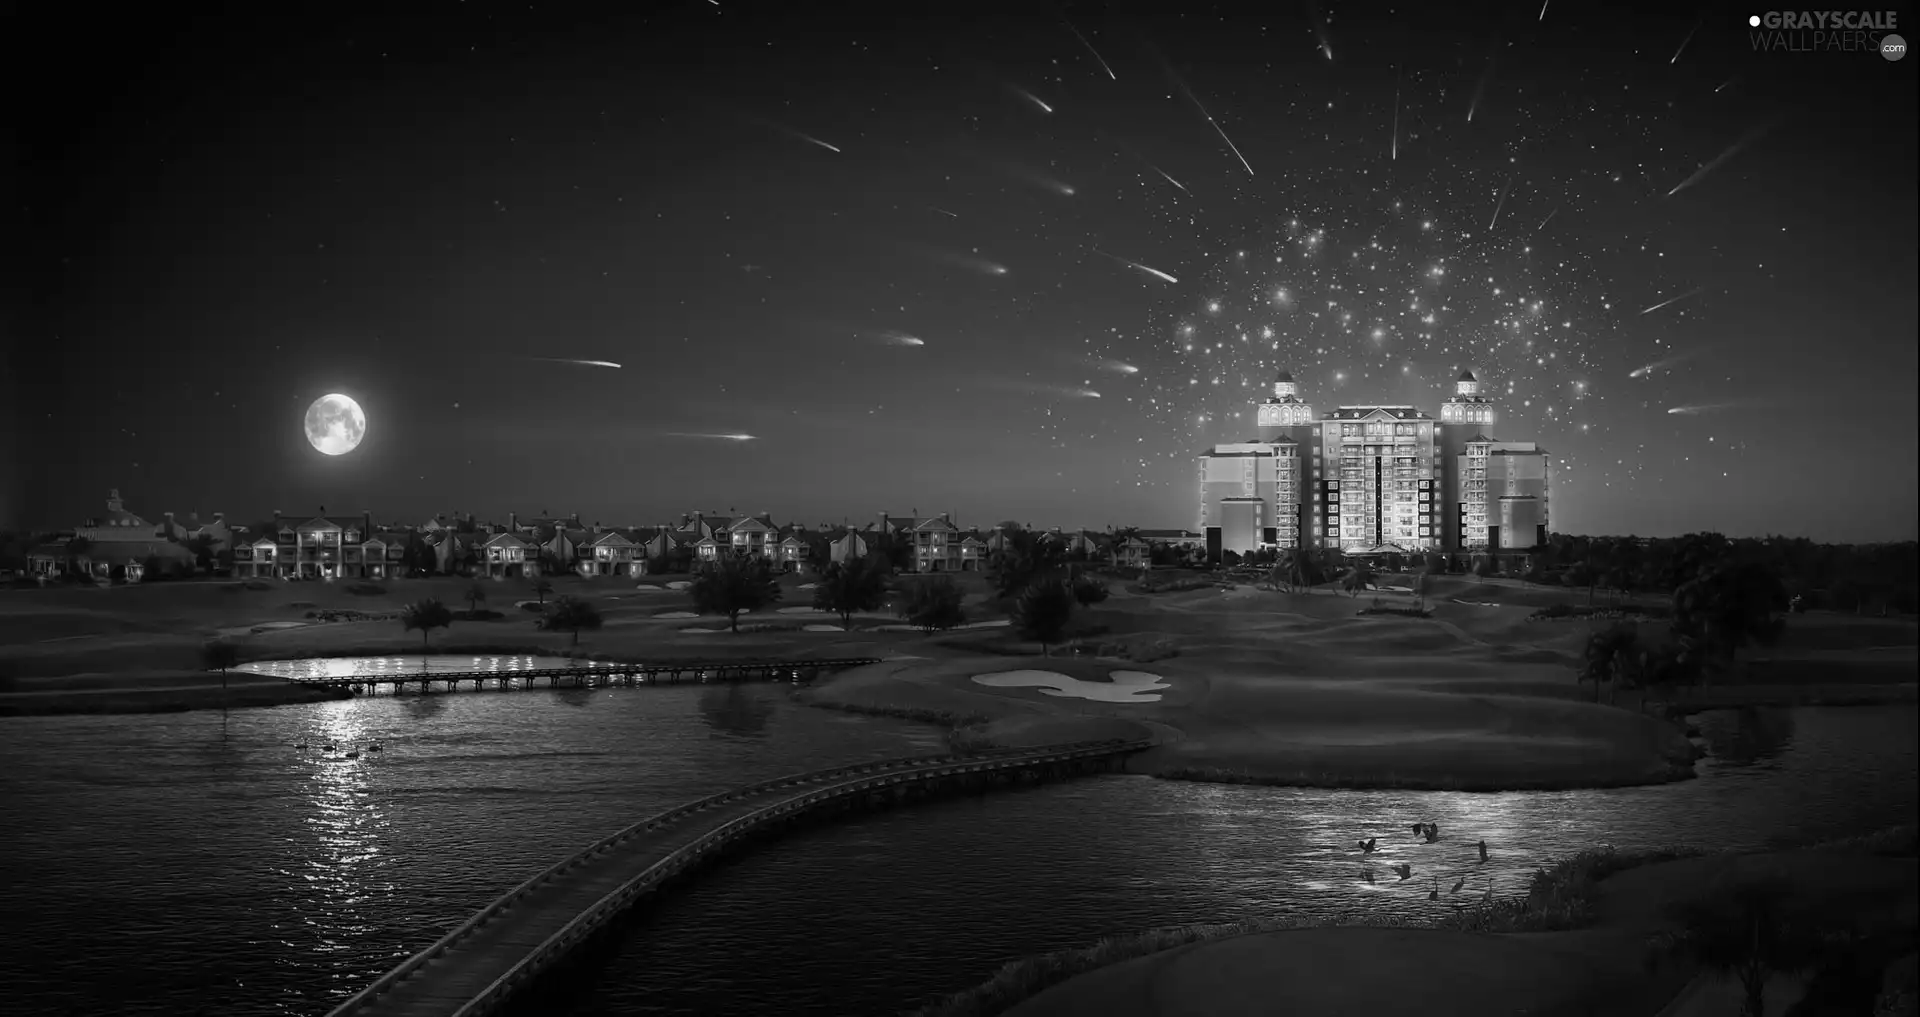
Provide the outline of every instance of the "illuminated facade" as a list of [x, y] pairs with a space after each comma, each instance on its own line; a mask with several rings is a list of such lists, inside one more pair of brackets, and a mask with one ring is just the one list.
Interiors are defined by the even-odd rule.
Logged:
[[1458, 380], [1438, 419], [1412, 406], [1343, 406], [1319, 416], [1301, 397], [1291, 375], [1281, 371], [1269, 399], [1257, 406], [1258, 437], [1216, 446], [1199, 457], [1200, 524], [1211, 552], [1303, 547], [1362, 552], [1471, 552], [1528, 549], [1544, 541], [1548, 519], [1548, 454], [1532, 443], [1502, 441], [1486, 436], [1495, 422], [1495, 407], [1468, 370]]

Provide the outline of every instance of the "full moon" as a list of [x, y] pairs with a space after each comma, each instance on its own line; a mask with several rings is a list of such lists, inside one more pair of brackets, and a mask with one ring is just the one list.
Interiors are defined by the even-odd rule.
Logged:
[[316, 450], [331, 457], [351, 452], [363, 440], [366, 429], [366, 418], [360, 406], [349, 396], [335, 393], [325, 395], [313, 402], [306, 412], [304, 420], [304, 430], [308, 440]]

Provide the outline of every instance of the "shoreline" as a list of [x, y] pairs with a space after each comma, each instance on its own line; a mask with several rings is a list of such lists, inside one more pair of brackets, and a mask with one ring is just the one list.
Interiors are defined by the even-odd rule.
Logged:
[[[1854, 837], [1760, 850], [1655, 849], [1621, 852], [1609, 847], [1584, 851], [1535, 874], [1525, 896], [1489, 900], [1435, 921], [1384, 916], [1242, 920], [1152, 928], [1008, 962], [988, 980], [912, 1011], [912, 1017], [1036, 1017], [1058, 1014], [1173, 1017], [1261, 1012], [1425, 1012], [1418, 1004], [1395, 1007], [1393, 999], [1355, 1000], [1383, 993], [1349, 980], [1298, 977], [1310, 970], [1342, 970], [1342, 959], [1360, 948], [1395, 970], [1380, 977], [1391, 986], [1431, 983], [1438, 975], [1466, 970], [1486, 997], [1461, 1012], [1517, 1010], [1550, 1014], [1642, 1014], [1660, 1012], [1673, 1000], [1716, 987], [1705, 971], [1683, 963], [1644, 967], [1647, 937], [1668, 926], [1665, 909], [1675, 898], [1704, 896], [1731, 880], [1776, 875], [1789, 879], [1792, 905], [1819, 919], [1856, 914], [1870, 933], [1895, 942], [1911, 939], [1914, 914], [1894, 904], [1876, 910], [1860, 906], [1873, 897], [1897, 900], [1916, 886], [1916, 827], [1910, 822]], [[1882, 974], [1882, 997], [1898, 997], [1912, 971], [1911, 954], [1894, 950]], [[1802, 979], [1769, 981], [1769, 997], [1806, 990]], [[1600, 984], [1612, 984], [1607, 1009], [1588, 1010]], [[1519, 960], [1544, 964], [1549, 985]]]
[[218, 671], [154, 671], [99, 672], [11, 680], [0, 694], [0, 717], [28, 717], [117, 714], [157, 714], [233, 708], [254, 708], [333, 701], [352, 698], [352, 693], [343, 690], [300, 685], [272, 677], [236, 671], [227, 673], [224, 688]]

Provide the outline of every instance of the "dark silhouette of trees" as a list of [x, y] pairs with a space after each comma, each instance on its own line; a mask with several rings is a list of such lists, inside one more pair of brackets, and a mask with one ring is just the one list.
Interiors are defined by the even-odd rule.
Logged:
[[856, 557], [842, 563], [830, 563], [813, 591], [812, 606], [820, 610], [834, 612], [840, 616], [843, 628], [849, 628], [852, 613], [878, 611], [885, 603], [889, 586], [887, 566], [878, 558]]
[[426, 598], [407, 605], [401, 610], [401, 619], [404, 630], [421, 630], [423, 635], [423, 649], [430, 649], [430, 633], [432, 629], [450, 627], [453, 620], [452, 612], [438, 599]]
[[1736, 976], [1743, 989], [1742, 1017], [1763, 1017], [1767, 978], [1775, 974], [1797, 974], [1813, 970], [1852, 947], [1855, 938], [1850, 932], [1787, 913], [1791, 887], [1783, 878], [1749, 878], [1711, 895], [1677, 904], [1668, 912], [1676, 927], [1653, 936], [1647, 943], [1650, 968], [1675, 958]]
[[577, 647], [580, 631], [594, 631], [600, 629], [604, 621], [596, 605], [590, 601], [569, 595], [562, 595], [556, 599], [554, 606], [541, 620], [542, 627], [550, 631], [566, 631], [572, 634], [570, 646]]
[[1069, 620], [1075, 603], [1073, 592], [1066, 581], [1056, 576], [1034, 582], [1025, 588], [1014, 605], [1013, 620], [1016, 627], [1023, 635], [1041, 642], [1044, 655], [1049, 655], [1049, 645], [1059, 642]]
[[948, 630], [964, 623], [966, 616], [962, 606], [963, 593], [959, 586], [946, 575], [919, 578], [904, 584], [904, 597], [897, 613], [911, 624], [927, 632]]
[[1599, 704], [1601, 684], [1610, 682], [1612, 686], [1611, 700], [1616, 702], [1620, 684], [1631, 677], [1631, 673], [1637, 666], [1640, 651], [1637, 627], [1631, 624], [1620, 624], [1590, 634], [1584, 649], [1582, 665], [1578, 673], [1578, 680], [1594, 684], [1594, 703]]
[[476, 582], [469, 583], [462, 596], [469, 604], [469, 613], [477, 610], [478, 604], [487, 602], [487, 592], [482, 583]]
[[544, 607], [544, 597], [553, 592], [554, 588], [551, 582], [544, 578], [538, 578], [533, 581], [531, 589], [536, 593], [539, 604]]
[[1080, 575], [1075, 578], [1072, 587], [1075, 601], [1083, 608], [1088, 607], [1104, 602], [1109, 596], [1109, 590], [1104, 581], [1094, 575]]
[[725, 614], [729, 620], [729, 631], [737, 633], [738, 615], [778, 603], [781, 592], [765, 561], [732, 555], [722, 555], [701, 570], [687, 589], [697, 611], [703, 614]]
[[1774, 613], [1785, 608], [1785, 593], [1777, 576], [1758, 562], [1706, 566], [1698, 576], [1680, 585], [1673, 593], [1673, 628], [1676, 634], [1693, 638], [1708, 655], [1724, 664], [1731, 664], [1740, 649], [1749, 644], [1772, 645], [1784, 628], [1784, 619]]
[[210, 670], [218, 669], [221, 673], [223, 690], [227, 689], [227, 672], [238, 663], [239, 654], [237, 646], [231, 642], [221, 639], [214, 639], [204, 643], [201, 648], [201, 657], [203, 666]]

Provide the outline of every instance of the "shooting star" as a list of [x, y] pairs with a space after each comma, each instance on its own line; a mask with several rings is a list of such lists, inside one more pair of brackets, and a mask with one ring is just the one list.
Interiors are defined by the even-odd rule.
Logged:
[[1117, 360], [1104, 360], [1099, 362], [1098, 367], [1102, 370], [1125, 375], [1130, 375], [1139, 373], [1140, 368], [1132, 364]]
[[1693, 289], [1657, 303], [1640, 312], [1643, 315], [1656, 311], [1701, 292], [1704, 287], [1697, 287]]
[[801, 140], [837, 154], [839, 154], [843, 151], [838, 147], [822, 140], [801, 133], [795, 132], [795, 136]]
[[1186, 186], [1157, 166], [1153, 166], [1154, 171], [1163, 177], [1166, 181], [1182, 191], [1190, 194], [1191, 193]]
[[908, 347], [917, 347], [926, 345], [924, 340], [916, 336], [902, 332], [889, 330], [877, 333], [875, 337], [880, 341], [889, 345]]
[[1630, 372], [1628, 377], [1636, 379], [1650, 376], [1655, 372], [1669, 369], [1715, 348], [1719, 344], [1710, 344], [1700, 348], [1674, 354], [1649, 363]]
[[1097, 249], [1094, 251], [1121, 264], [1153, 276], [1169, 283], [1178, 284], [1179, 280], [1170, 274], [1143, 264], [1115, 256]]
[[931, 210], [944, 215], [955, 218], [960, 218], [958, 214], [936, 206], [926, 206]]
[[1466, 121], [1471, 124], [1478, 106], [1482, 101], [1495, 70], [1498, 44], [1497, 39], [1488, 53], [1486, 66], [1476, 85], [1471, 97]]
[[1741, 404], [1729, 402], [1730, 403], [1703, 404], [1672, 407], [1667, 410], [1668, 415], [1697, 415], [1720, 410], [1737, 408]]
[[1392, 127], [1392, 135], [1390, 151], [1390, 160], [1397, 160], [1398, 116], [1398, 106], [1400, 98], [1400, 71], [1396, 67], [1396, 79], [1393, 104]]
[[1055, 109], [1030, 92], [1017, 86], [1009, 85], [1008, 87], [1016, 94], [1032, 103], [1044, 113], [1052, 114]]
[[1505, 201], [1511, 189], [1512, 183], [1512, 178], [1509, 178], [1499, 197], [1489, 223], [1488, 230], [1491, 231], [1496, 223]]
[[1091, 44], [1089, 40], [1070, 22], [1063, 18], [1063, 22], [1107, 73], [1111, 80], [1117, 81], [1117, 77], [1112, 69]]
[[1543, 21], [1548, 9], [1551, 0], [1543, 0], [1543, 4], [1539, 14], [1538, 21]]
[[1710, 161], [1704, 164], [1691, 175], [1667, 193], [1666, 197], [1671, 197], [1692, 186], [1710, 173], [1724, 164], [1744, 149], [1758, 140], [1771, 130], [1773, 124], [1767, 124], [1750, 132], [1734, 144]]
[[1732, 84], [1737, 80], [1737, 75], [1736, 77], [1727, 79], [1714, 89], [1714, 94], [1718, 94]]
[[1169, 76], [1222, 139], [1251, 176], [1256, 175], [1246, 159], [1192, 91], [1173, 69], [1170, 63], [1166, 67]]
[[1535, 233], [1542, 229], [1557, 213], [1559, 209], [1557, 205], [1536, 227]]
[[1683, 39], [1683, 40], [1670, 60], [1670, 65], [1676, 63], [1695, 34], [1696, 34], [1704, 19], [1696, 21], [1695, 25]]
[[583, 366], [599, 367], [613, 369], [620, 369], [622, 365], [611, 361], [567, 358], [533, 357], [528, 357], [524, 359], [541, 362], [569, 364]]
[[666, 436], [684, 438], [718, 440], [742, 442], [757, 440], [755, 435], [736, 433], [708, 433], [686, 432], [666, 432]]
[[1309, 4], [1309, 15], [1316, 42], [1316, 48], [1320, 50], [1328, 61], [1333, 61], [1334, 55], [1331, 50], [1328, 23], [1320, 4], [1316, 2]]

